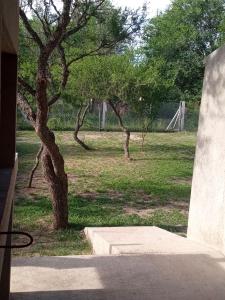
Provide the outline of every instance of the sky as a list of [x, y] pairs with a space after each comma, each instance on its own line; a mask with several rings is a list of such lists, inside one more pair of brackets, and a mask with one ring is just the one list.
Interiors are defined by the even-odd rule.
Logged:
[[[158, 10], [161, 11], [165, 10], [169, 5], [171, 2], [171, 0], [148, 0], [149, 4], [149, 10], [148, 8], [149, 14], [149, 16], [152, 17], [156, 15]], [[147, 1], [144, 0], [113, 0], [113, 3], [117, 6], [125, 7], [134, 8], [134, 9], [139, 7]]]

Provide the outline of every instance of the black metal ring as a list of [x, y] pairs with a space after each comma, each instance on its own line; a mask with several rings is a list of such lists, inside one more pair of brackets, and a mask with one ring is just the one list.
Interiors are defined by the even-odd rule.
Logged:
[[0, 250], [1, 248], [8, 249], [19, 249], [28, 247], [33, 244], [33, 238], [30, 234], [23, 232], [16, 231], [12, 231], [10, 232], [0, 232], [0, 235], [21, 235], [25, 236], [29, 238], [30, 242], [24, 245], [17, 245], [1, 246], [0, 244]]

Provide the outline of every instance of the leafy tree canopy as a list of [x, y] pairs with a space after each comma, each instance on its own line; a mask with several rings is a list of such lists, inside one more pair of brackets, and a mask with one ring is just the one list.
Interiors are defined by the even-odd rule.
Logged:
[[224, 40], [225, 0], [174, 0], [170, 7], [166, 12], [161, 14], [150, 21], [145, 31], [144, 40], [145, 44], [144, 49], [149, 70], [146, 73], [147, 78], [152, 76], [151, 69], [156, 69], [158, 74], [156, 85], [163, 86], [166, 91], [165, 96], [167, 100], [176, 101], [182, 100], [191, 101], [199, 100], [201, 91], [204, 68], [204, 58], [222, 44]]

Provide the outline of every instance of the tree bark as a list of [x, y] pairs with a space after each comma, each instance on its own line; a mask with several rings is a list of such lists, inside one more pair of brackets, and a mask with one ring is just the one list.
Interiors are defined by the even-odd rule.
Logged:
[[46, 180], [47, 181], [51, 196], [53, 210], [54, 220], [53, 225], [56, 230], [60, 229], [64, 229], [68, 227], [68, 179], [64, 169], [64, 160], [57, 145], [55, 141], [54, 133], [49, 130], [48, 127], [42, 127], [44, 128], [37, 132], [42, 142], [43, 146], [42, 163], [43, 173]]
[[[92, 148], [91, 148], [81, 140], [78, 136], [79, 132], [82, 127], [83, 126], [86, 115], [90, 106], [90, 103], [88, 103], [84, 109], [84, 112], [83, 109], [83, 106], [81, 105], [78, 111], [76, 121], [75, 128], [73, 136], [74, 136], [74, 140], [84, 149], [88, 151], [92, 150]], [[83, 111], [83, 113], [81, 112]]]
[[17, 103], [35, 129], [37, 135], [40, 139], [43, 147], [42, 160], [42, 165], [43, 173], [48, 185], [51, 196], [53, 210], [54, 222], [53, 220], [54, 229], [64, 229], [68, 227], [68, 180], [64, 168], [64, 160], [56, 143], [54, 134], [47, 126], [49, 108], [47, 100], [47, 83], [46, 68], [40, 63], [38, 71], [36, 95], [37, 111], [35, 114], [24, 95], [18, 94]]
[[42, 163], [44, 176], [48, 184], [51, 193], [52, 199], [52, 203], [54, 219], [53, 225], [56, 230], [60, 229], [64, 229], [68, 227], [68, 202], [67, 198], [68, 192], [68, 181], [67, 176], [62, 169], [62, 159], [59, 163], [53, 165], [53, 161], [52, 156], [57, 156], [61, 153], [59, 151], [55, 154], [49, 152], [48, 148], [45, 145], [43, 149], [42, 159]]
[[43, 146], [41, 146], [37, 154], [36, 159], [36, 163], [32, 170], [30, 174], [28, 186], [28, 188], [32, 188], [32, 184], [34, 175], [39, 165], [41, 156], [43, 151]]
[[64, 229], [68, 227], [68, 182], [67, 175], [64, 170], [64, 160], [55, 141], [55, 137], [53, 132], [47, 127], [47, 119], [48, 115], [46, 111], [47, 106], [46, 105], [42, 111], [38, 110], [36, 115], [33, 111], [31, 107], [25, 97], [19, 94], [18, 96], [17, 102], [21, 110], [26, 114], [27, 118], [33, 126], [37, 134], [41, 141], [43, 148], [41, 158], [44, 177], [47, 182], [51, 196], [51, 200], [53, 209], [54, 222], [53, 220], [54, 229]]
[[123, 149], [124, 147], [124, 155], [126, 159], [130, 160], [130, 153], [129, 149], [130, 139], [130, 131], [124, 126], [122, 118], [119, 112], [112, 101], [110, 99], [109, 103], [118, 119], [119, 123], [120, 126], [125, 135], [125, 139]]

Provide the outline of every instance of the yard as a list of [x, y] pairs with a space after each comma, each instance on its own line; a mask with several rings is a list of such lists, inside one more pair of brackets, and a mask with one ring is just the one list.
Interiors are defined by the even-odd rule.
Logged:
[[187, 222], [196, 137], [194, 133], [152, 133], [148, 134], [143, 152], [141, 148], [141, 134], [135, 132], [131, 137], [131, 161], [127, 161], [123, 158], [122, 133], [108, 133], [82, 132], [81, 137], [95, 150], [86, 152], [73, 142], [72, 132], [56, 132], [57, 141], [64, 156], [69, 180], [69, 212], [70, 230], [55, 232], [52, 227], [51, 204], [49, 198], [48, 189], [45, 183], [40, 168], [36, 173], [32, 189], [27, 188], [29, 174], [35, 162], [35, 156], [39, 148], [39, 142], [33, 131], [18, 131], [17, 136], [17, 151], [19, 155], [19, 171], [17, 184], [14, 217], [14, 230], [21, 230], [31, 233], [34, 238], [34, 245], [24, 250], [15, 250], [13, 255], [64, 255], [87, 254], [91, 253], [91, 248], [83, 233], [83, 229], [87, 226], [110, 226], [155, 225], [185, 235]]

